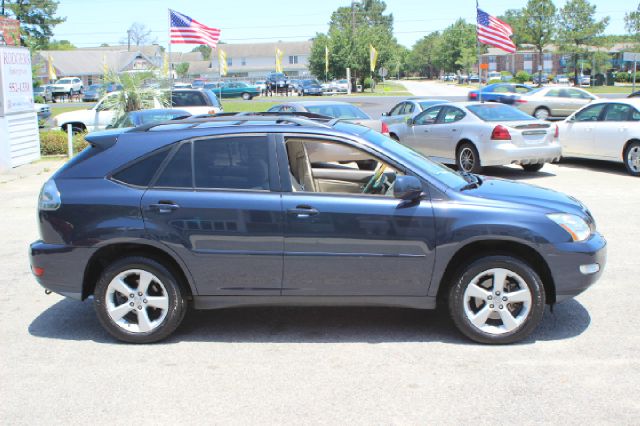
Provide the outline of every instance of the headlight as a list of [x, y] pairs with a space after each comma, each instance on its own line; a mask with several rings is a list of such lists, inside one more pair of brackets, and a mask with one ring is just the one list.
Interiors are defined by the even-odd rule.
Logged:
[[567, 214], [558, 213], [554, 214], [548, 214], [547, 217], [553, 221], [569, 233], [573, 240], [574, 241], [585, 241], [591, 234], [591, 230], [588, 224], [581, 217], [571, 214]]

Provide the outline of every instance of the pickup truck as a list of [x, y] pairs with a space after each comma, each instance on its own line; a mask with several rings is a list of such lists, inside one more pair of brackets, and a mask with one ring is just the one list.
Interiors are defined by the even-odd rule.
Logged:
[[[83, 110], [72, 111], [60, 114], [53, 119], [54, 127], [65, 131], [70, 123], [74, 133], [83, 132], [89, 132], [104, 129], [113, 122], [115, 114], [111, 102], [104, 102], [109, 98], [113, 96], [118, 96], [121, 92], [111, 92], [102, 98], [96, 105], [89, 109]], [[222, 112], [222, 107], [215, 94], [211, 90], [203, 89], [174, 89], [171, 96], [172, 102], [172, 107], [176, 107], [193, 115], [210, 114], [214, 114]], [[162, 104], [158, 101], [154, 107], [161, 108]]]

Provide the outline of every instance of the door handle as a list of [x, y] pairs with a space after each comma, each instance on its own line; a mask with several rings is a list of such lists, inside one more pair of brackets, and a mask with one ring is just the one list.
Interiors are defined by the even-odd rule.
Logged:
[[302, 205], [295, 208], [288, 209], [287, 212], [290, 215], [294, 215], [298, 217], [299, 218], [307, 218], [319, 214], [318, 210], [309, 206], [302, 206]]
[[458, 130], [454, 128], [450, 130], [453, 132], [456, 132]]
[[150, 204], [149, 206], [149, 210], [156, 211], [161, 214], [165, 214], [170, 213], [180, 208], [181, 207], [177, 204], [171, 201], [166, 201], [162, 200], [155, 204]]

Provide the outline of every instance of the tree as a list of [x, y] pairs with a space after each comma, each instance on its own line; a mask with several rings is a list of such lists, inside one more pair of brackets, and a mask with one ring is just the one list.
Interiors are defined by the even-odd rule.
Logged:
[[456, 22], [445, 29], [442, 34], [441, 46], [435, 53], [435, 61], [441, 65], [444, 71], [450, 72], [462, 69], [468, 72], [473, 65], [477, 62], [477, 53], [476, 26], [468, 23], [463, 19], [458, 19]]
[[630, 35], [634, 37], [635, 41], [640, 42], [640, 3], [639, 3], [636, 11], [633, 11], [625, 14], [625, 28]]
[[42, 49], [46, 48], [49, 40], [53, 34], [53, 27], [60, 23], [64, 22], [67, 18], [55, 17], [59, 3], [58, 1], [50, 0], [41, 0], [37, 1], [23, 0], [15, 0], [5, 6], [8, 10], [16, 19], [20, 21], [21, 41], [21, 45], [29, 47], [33, 49]]
[[115, 83], [123, 87], [112, 96], [105, 98], [104, 105], [115, 112], [113, 122], [121, 120], [126, 113], [143, 109], [170, 107], [169, 92], [161, 90], [154, 85], [146, 85], [146, 81], [155, 79], [153, 72], [142, 72], [140, 73], [109, 73], [106, 77], [106, 81]]
[[564, 7], [560, 9], [558, 25], [559, 29], [558, 34], [558, 41], [562, 52], [571, 55], [574, 69], [574, 83], [579, 86], [578, 69], [580, 57], [588, 52], [588, 47], [599, 44], [602, 41], [598, 38], [604, 31], [609, 21], [609, 16], [597, 21], [594, 16], [596, 7], [592, 5], [586, 0], [569, 0]]
[[175, 66], [175, 70], [177, 74], [179, 77], [183, 77], [187, 76], [189, 68], [189, 63], [187, 62], [181, 62]]
[[436, 54], [441, 48], [441, 42], [442, 36], [440, 32], [436, 31], [425, 36], [414, 44], [407, 58], [407, 66], [410, 71], [418, 73], [429, 78], [437, 77], [443, 65], [436, 59]]
[[135, 21], [127, 31], [128, 35], [130, 41], [137, 46], [146, 45], [153, 43], [157, 40], [151, 37], [151, 30], [147, 29], [145, 25]]
[[513, 33], [511, 39], [517, 46], [521, 46], [526, 43], [523, 36], [527, 30], [527, 22], [524, 15], [524, 9], [510, 9], [505, 11], [506, 12], [502, 15], [498, 18], [510, 25], [512, 29]]
[[[518, 31], [523, 31], [521, 37], [524, 42], [532, 44], [538, 53], [539, 64], [543, 64], [543, 48], [552, 42], [555, 35], [557, 23], [556, 15], [557, 10], [552, 1], [553, 0], [529, 0], [522, 13], [523, 21], [528, 24], [524, 26]], [[539, 85], [541, 85], [542, 66], [539, 71]]]
[[200, 45], [192, 49], [192, 52], [199, 52], [201, 53], [204, 60], [210, 60], [211, 58], [212, 52], [212, 48], [209, 46], [204, 45]]
[[50, 40], [46, 48], [48, 50], [72, 50], [76, 49], [76, 46], [72, 44], [69, 40]]

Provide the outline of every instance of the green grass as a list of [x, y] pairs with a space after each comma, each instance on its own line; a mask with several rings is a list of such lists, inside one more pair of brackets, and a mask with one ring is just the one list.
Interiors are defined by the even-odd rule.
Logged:
[[67, 112], [87, 109], [87, 106], [69, 105], [61, 106], [55, 105], [51, 105], [50, 103], [52, 115], [51, 117], [54, 117], [60, 114]]
[[[222, 105], [225, 112], [263, 112], [275, 105], [279, 104], [281, 102], [275, 101], [276, 102], [258, 100], [246, 101], [239, 100], [235, 101], [229, 100], [223, 100]], [[293, 99], [290, 97], [277, 97], [282, 100], [289, 99]]]
[[[592, 93], [597, 94], [632, 94], [632, 86], [597, 86], [595, 87], [585, 87], [584, 89]], [[636, 84], [636, 90], [640, 89], [640, 84]]]

